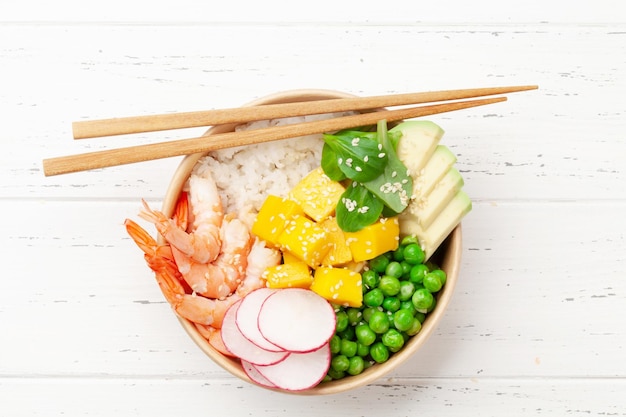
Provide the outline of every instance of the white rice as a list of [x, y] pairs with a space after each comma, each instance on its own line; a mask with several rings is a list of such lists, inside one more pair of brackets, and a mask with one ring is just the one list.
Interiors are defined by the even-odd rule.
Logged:
[[[294, 186], [307, 174], [320, 165], [323, 142], [321, 134], [312, 135], [258, 144], [215, 151], [200, 159], [194, 168], [192, 174], [203, 174], [208, 168], [220, 191], [224, 207], [227, 213], [233, 212], [250, 225], [268, 194], [286, 196], [289, 190]], [[253, 122], [238, 126], [236, 130], [250, 130], [337, 117], [345, 114], [326, 114]]]

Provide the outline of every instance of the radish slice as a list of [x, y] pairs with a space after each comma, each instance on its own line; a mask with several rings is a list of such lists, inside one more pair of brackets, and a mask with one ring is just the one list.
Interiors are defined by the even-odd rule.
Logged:
[[278, 388], [290, 391], [299, 391], [307, 389], [317, 385], [326, 375], [330, 366], [331, 356], [330, 348], [328, 342], [321, 347], [313, 351], [304, 353], [292, 353], [281, 362], [271, 365], [262, 366], [254, 365], [259, 373]]
[[258, 326], [258, 316], [262, 305], [268, 296], [274, 293], [276, 290], [268, 288], [259, 288], [246, 296], [241, 303], [236, 314], [236, 324], [243, 335], [253, 343], [266, 350], [273, 351], [282, 351], [284, 350], [265, 339], [261, 333]]
[[298, 288], [288, 288], [272, 293], [264, 302], [260, 310], [258, 320], [259, 329], [264, 338], [273, 344], [285, 350], [292, 352], [308, 352], [316, 350], [328, 342], [335, 332], [336, 316], [332, 307], [328, 301], [311, 290]]
[[243, 369], [247, 376], [254, 382], [260, 385], [271, 388], [278, 388], [260, 373], [256, 366], [248, 362], [242, 360], [241, 363]]
[[241, 304], [241, 299], [230, 307], [226, 312], [222, 322], [221, 335], [222, 339], [227, 350], [241, 359], [254, 364], [265, 365], [274, 364], [283, 360], [290, 354], [285, 351], [278, 352], [265, 350], [251, 342], [240, 332], [236, 324], [236, 316], [238, 308]]

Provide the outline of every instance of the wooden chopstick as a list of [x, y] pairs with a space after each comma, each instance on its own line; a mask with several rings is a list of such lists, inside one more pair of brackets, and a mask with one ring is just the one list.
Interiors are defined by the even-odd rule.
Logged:
[[383, 119], [390, 122], [474, 107], [505, 101], [507, 97], [497, 97], [488, 99], [470, 100], [434, 105], [413, 107], [394, 110], [384, 110], [324, 120], [237, 132], [232, 132], [192, 138], [87, 153], [46, 159], [43, 160], [44, 175], [49, 176], [108, 167], [188, 154], [211, 151], [229, 147], [234, 147], [333, 131], [349, 128], [374, 124]]
[[350, 98], [341, 98], [292, 103], [274, 104], [226, 109], [119, 118], [74, 122], [72, 126], [74, 139], [79, 139], [166, 130], [217, 125], [231, 123], [241, 123], [258, 120], [265, 120], [288, 117], [355, 110], [368, 110], [387, 107], [414, 104], [431, 103], [441, 101], [456, 100], [502, 94], [537, 89], [537, 85], [516, 86], [452, 90]]

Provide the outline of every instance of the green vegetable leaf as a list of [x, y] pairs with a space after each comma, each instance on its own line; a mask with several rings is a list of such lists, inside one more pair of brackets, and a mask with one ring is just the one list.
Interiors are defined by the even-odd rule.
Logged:
[[324, 141], [335, 153], [338, 167], [344, 173], [346, 177], [358, 182], [363, 182], [370, 181], [381, 175], [387, 162], [388, 158], [386, 152], [382, 148], [377, 140], [371, 134], [364, 134], [358, 135], [352, 131], [344, 132], [340, 132], [334, 135], [328, 134], [324, 134]]
[[379, 218], [384, 206], [381, 200], [360, 184], [353, 181], [342, 195], [336, 209], [336, 214], [338, 225], [343, 231], [350, 232], [355, 232], [360, 230], [364, 227], [374, 223]]
[[412, 178], [408, 173], [407, 168], [397, 156], [393, 145], [387, 133], [386, 121], [382, 120], [377, 127], [378, 136], [384, 152], [388, 155], [388, 161], [381, 175], [369, 181], [363, 183], [363, 186], [383, 201], [384, 205], [396, 213], [401, 213], [408, 206], [412, 192]]
[[331, 180], [336, 181], [341, 181], [347, 178], [346, 176], [340, 168], [338, 164], [338, 159], [337, 155], [331, 147], [325, 142], [322, 149], [321, 166], [324, 172]]

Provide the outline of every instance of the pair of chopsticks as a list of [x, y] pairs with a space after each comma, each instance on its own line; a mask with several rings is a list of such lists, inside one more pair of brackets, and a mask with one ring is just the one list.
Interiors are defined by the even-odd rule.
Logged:
[[[224, 133], [207, 136], [113, 149], [47, 159], [43, 160], [44, 175], [49, 176], [95, 169], [228, 148], [333, 131], [374, 124], [383, 119], [390, 122], [464, 109], [505, 101], [506, 97], [469, 100], [464, 99], [531, 90], [539, 88], [535, 85], [440, 91], [365, 97], [329, 99], [296, 103], [274, 104], [227, 109], [85, 121], [73, 123], [74, 138], [78, 139], [216, 125], [317, 114], [363, 110], [375, 111], [323, 120], [245, 131]], [[389, 110], [375, 110], [388, 107], [448, 101], [463, 100], [446, 103]]]

